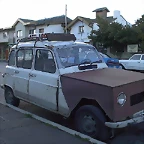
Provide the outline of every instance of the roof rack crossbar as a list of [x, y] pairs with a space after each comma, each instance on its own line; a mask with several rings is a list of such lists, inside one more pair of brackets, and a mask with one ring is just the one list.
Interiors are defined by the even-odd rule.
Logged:
[[27, 42], [34, 41], [34, 47], [35, 47], [37, 42], [39, 41], [43, 42], [41, 41], [46, 41], [46, 40], [50, 42], [53, 41], [75, 41], [76, 39], [75, 35], [73, 34], [56, 33], [46, 33], [44, 34], [40, 34], [36, 35], [38, 34], [32, 34], [28, 36], [30, 37], [26, 37], [21, 39], [17, 41], [16, 48], [17, 48], [19, 43], [22, 42]]

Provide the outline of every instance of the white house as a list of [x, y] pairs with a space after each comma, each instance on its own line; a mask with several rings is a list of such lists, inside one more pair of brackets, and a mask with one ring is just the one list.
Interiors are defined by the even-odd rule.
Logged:
[[[50, 18], [43, 19], [35, 21], [33, 20], [19, 18], [14, 24], [13, 27], [15, 27], [16, 39], [16, 43], [17, 41], [17, 40], [28, 36], [29, 34], [40, 33], [64, 33], [65, 29], [65, 15], [60, 15], [62, 16], [58, 16]], [[68, 24], [72, 21], [71, 19], [67, 17], [67, 24]]]
[[98, 16], [105, 19], [110, 23], [113, 22], [117, 22], [123, 25], [129, 25], [129, 23], [124, 19], [122, 15], [121, 16], [119, 11], [114, 11], [114, 16], [109, 16], [108, 18], [107, 13], [110, 11], [105, 7], [102, 8], [100, 8], [93, 11], [94, 12], [96, 13], [96, 18], [94, 19], [87, 18], [79, 16], [76, 17], [67, 27], [67, 29], [71, 32], [69, 33], [75, 34], [75, 35], [77, 39], [77, 41], [82, 41], [88, 43], [90, 43], [90, 39], [88, 38], [89, 34], [90, 36], [91, 30], [98, 30], [99, 28], [96, 21]]

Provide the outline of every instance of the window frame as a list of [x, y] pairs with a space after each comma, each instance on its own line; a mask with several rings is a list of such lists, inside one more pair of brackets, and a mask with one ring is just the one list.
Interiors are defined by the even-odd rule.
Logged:
[[30, 29], [29, 32], [29, 34], [35, 34], [36, 32], [36, 30], [34, 29]]
[[135, 59], [131, 59], [136, 56], [140, 56], [140, 58], [136, 60], [140, 60], [141, 59], [141, 55], [134, 55], [128, 60], [133, 60]]
[[17, 33], [17, 38], [19, 38], [23, 36], [23, 31], [22, 30], [18, 30]]
[[[44, 32], [44, 28], [41, 28], [39, 29], [39, 33], [44, 33]], [[43, 31], [43, 32], [40, 32], [42, 29]]]
[[[11, 50], [9, 54], [8, 62], [8, 66], [15, 66], [16, 64], [16, 51], [15, 50]], [[10, 57], [13, 51], [15, 56], [14, 57], [14, 65], [10, 65], [9, 63], [10, 61]]]
[[144, 59], [144, 55], [142, 55], [141, 58], [142, 62]]
[[84, 33], [84, 26], [79, 26], [79, 33]]
[[36, 64], [36, 58], [38, 49], [39, 50], [43, 51], [47, 51], [47, 54], [49, 51], [52, 55], [53, 61], [54, 59], [55, 68], [55, 72], [54, 73], [43, 71], [40, 72], [44, 72], [50, 74], [55, 74], [57, 71], [57, 65], [56, 60], [54, 54], [51, 50], [47, 49], [39, 49], [39, 48], [35, 50], [34, 63], [33, 69], [36, 71], [41, 71], [39, 70], [38, 70], [35, 68]]
[[[17, 68], [30, 69], [34, 68], [33, 67], [34, 53], [32, 48], [22, 48], [16, 51], [16, 60], [15, 64]], [[32, 52], [32, 57], [31, 62], [32, 60], [31, 67], [32, 68], [27, 68], [23, 67], [25, 59], [25, 52], [27, 50], [31, 50]], [[24, 56], [22, 64], [22, 67], [17, 66], [18, 62], [18, 53], [21, 49], [22, 50], [24, 51]]]

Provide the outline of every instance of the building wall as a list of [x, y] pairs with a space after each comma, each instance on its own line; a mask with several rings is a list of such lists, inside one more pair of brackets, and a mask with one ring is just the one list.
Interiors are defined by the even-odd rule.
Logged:
[[[91, 40], [89, 39], [88, 38], [89, 34], [90, 35], [92, 28], [90, 27], [86, 24], [84, 22], [78, 21], [78, 22], [74, 24], [71, 28], [70, 33], [75, 35], [75, 36], [77, 40], [77, 41], [81, 41], [88, 42]], [[81, 33], [79, 32], [79, 26], [85, 26], [83, 27], [84, 31], [85, 32]]]
[[44, 31], [47, 33], [54, 33], [52, 32], [57, 33], [64, 33], [64, 29], [61, 24], [57, 24], [53, 25], [50, 25], [44, 28], [46, 29]]
[[[20, 22], [19, 21], [15, 27], [16, 39], [16, 43], [17, 41], [17, 40], [22, 38], [26, 37], [26, 32], [27, 34], [26, 29], [26, 27]], [[23, 35], [21, 35], [23, 36], [18, 38], [17, 35], [17, 31], [20, 31], [18, 30], [22, 30]]]
[[125, 26], [126, 25], [130, 25], [131, 27], [131, 24], [124, 19], [124, 18], [120, 13], [120, 11], [116, 10], [115, 9], [113, 16], [115, 18], [116, 18], [115, 22], [119, 23]]

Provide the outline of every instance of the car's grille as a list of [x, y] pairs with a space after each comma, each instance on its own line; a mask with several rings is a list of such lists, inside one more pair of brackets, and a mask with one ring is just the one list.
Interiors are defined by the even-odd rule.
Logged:
[[135, 105], [144, 101], [144, 92], [142, 92], [131, 96], [130, 99], [130, 104], [131, 106]]

